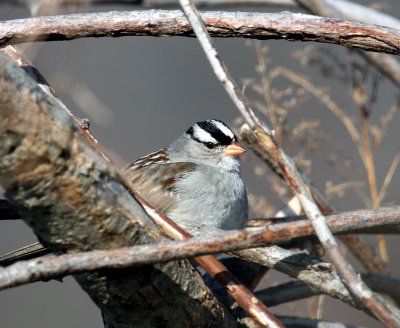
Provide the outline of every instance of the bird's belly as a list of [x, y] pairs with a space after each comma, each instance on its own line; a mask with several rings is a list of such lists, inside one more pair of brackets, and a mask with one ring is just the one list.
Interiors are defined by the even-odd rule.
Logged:
[[[242, 181], [232, 181], [222, 183], [204, 183], [202, 187], [197, 190], [193, 191], [193, 187], [185, 190], [183, 187], [180, 191], [180, 206], [172, 211], [169, 216], [178, 223], [181, 221], [186, 221], [219, 229], [230, 230], [238, 229], [242, 228], [247, 220], [247, 196]], [[240, 188], [236, 186], [230, 186], [230, 183], [240, 183]]]

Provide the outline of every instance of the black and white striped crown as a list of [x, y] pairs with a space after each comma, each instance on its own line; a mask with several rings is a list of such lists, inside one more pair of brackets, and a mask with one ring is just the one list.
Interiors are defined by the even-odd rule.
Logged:
[[229, 127], [224, 123], [222, 121], [213, 119], [214, 120], [207, 120], [195, 123], [192, 127], [188, 129], [186, 133], [190, 135], [195, 141], [202, 143], [208, 147], [208, 148], [212, 148], [219, 145], [229, 145], [233, 142], [238, 141], [235, 135]]

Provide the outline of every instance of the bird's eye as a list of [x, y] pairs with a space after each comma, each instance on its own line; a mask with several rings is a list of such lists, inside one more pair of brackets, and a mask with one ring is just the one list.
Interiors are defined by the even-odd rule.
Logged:
[[211, 142], [207, 142], [203, 144], [205, 144], [205, 145], [208, 149], [212, 149], [215, 148], [216, 144], [215, 144]]

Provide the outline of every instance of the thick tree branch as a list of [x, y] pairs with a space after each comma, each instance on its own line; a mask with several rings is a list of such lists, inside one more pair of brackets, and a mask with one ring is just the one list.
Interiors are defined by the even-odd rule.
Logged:
[[[153, 243], [162, 239], [151, 220], [120, 183], [115, 169], [89, 145], [60, 102], [49, 96], [20, 69], [2, 55], [0, 59], [0, 87], [2, 91], [0, 102], [0, 182], [5, 189], [7, 198], [17, 207], [22, 218], [28, 222], [47, 247], [57, 253], [72, 252], [95, 249], [107, 249], [146, 243]], [[183, 261], [134, 269], [75, 275], [76, 279], [101, 309], [109, 327], [125, 327], [139, 324], [143, 327], [154, 327], [161, 318], [166, 326], [173, 327], [178, 319], [190, 326], [232, 326], [232, 319], [204, 285], [200, 276], [193, 270], [188, 262]], [[159, 302], [164, 302], [163, 294], [170, 295], [170, 301], [159, 307]]]
[[[261, 39], [284, 39], [292, 41], [313, 41], [338, 44], [345, 46], [400, 55], [400, 30], [362, 23], [357, 23], [335, 19], [286, 12], [274, 14], [259, 13], [229, 12], [203, 12], [202, 17], [211, 35], [217, 37], [241, 37]], [[64, 15], [23, 19], [1, 22], [0, 27], [0, 45], [47, 40], [68, 40], [86, 37], [114, 37], [132, 35], [163, 36], [193, 36], [192, 29], [183, 14], [179, 11], [152, 10], [148, 11], [118, 12]]]

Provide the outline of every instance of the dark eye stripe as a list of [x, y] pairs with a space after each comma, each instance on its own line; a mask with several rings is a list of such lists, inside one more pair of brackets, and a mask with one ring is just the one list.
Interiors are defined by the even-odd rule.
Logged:
[[228, 145], [232, 143], [232, 141], [235, 141], [236, 137], [232, 140], [232, 138], [224, 133], [216, 126], [211, 122], [213, 121], [201, 121], [203, 122], [198, 122], [197, 125], [205, 131], [209, 133], [213, 138], [217, 140], [219, 144], [224, 145]]

